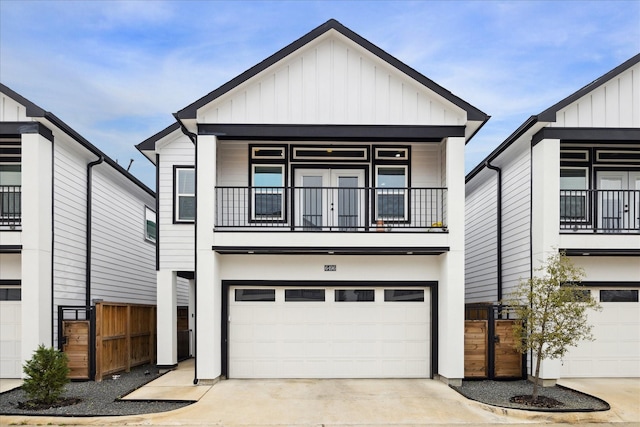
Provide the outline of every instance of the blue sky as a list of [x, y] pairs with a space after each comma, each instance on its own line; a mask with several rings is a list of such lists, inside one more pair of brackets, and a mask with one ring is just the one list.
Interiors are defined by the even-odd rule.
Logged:
[[35, 1], [0, 0], [0, 81], [44, 109], [55, 114], [99, 148], [125, 166], [134, 158], [131, 172], [152, 188], [156, 187], [153, 166], [133, 146], [174, 122], [172, 114], [213, 90], [332, 17], [492, 117], [467, 146], [466, 167], [468, 172], [531, 115], [538, 113], [640, 52], [640, 1], [277, 1]]

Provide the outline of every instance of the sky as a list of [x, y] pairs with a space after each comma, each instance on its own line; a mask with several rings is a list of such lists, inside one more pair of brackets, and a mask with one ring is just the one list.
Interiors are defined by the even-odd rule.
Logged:
[[50, 111], [124, 167], [133, 159], [130, 172], [154, 190], [155, 167], [133, 147], [176, 121], [172, 115], [333, 17], [337, 21], [492, 117], [468, 144], [465, 152], [467, 173], [532, 115], [536, 115], [640, 52], [640, 0], [614, 1], [295, 1], [152, 1], [0, 0], [0, 81], [41, 108]]

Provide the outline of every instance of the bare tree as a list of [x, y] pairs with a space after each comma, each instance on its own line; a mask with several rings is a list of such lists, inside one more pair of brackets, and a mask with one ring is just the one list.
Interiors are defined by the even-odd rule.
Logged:
[[531, 350], [536, 356], [532, 399], [535, 404], [538, 398], [541, 360], [562, 358], [570, 346], [576, 346], [580, 340], [594, 340], [591, 333], [592, 327], [587, 320], [587, 310], [601, 310], [600, 306], [586, 289], [579, 285], [585, 273], [581, 268], [576, 267], [563, 252], [550, 255], [531, 278], [520, 282], [507, 304], [512, 305], [517, 315], [524, 322], [517, 322], [514, 326], [517, 350], [523, 354]]

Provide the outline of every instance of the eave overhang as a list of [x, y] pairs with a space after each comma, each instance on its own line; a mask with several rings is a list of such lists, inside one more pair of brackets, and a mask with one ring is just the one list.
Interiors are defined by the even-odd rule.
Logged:
[[394, 142], [438, 142], [447, 137], [465, 137], [465, 126], [421, 126], [399, 125], [295, 125], [273, 124], [198, 124], [198, 135], [215, 135], [218, 139], [237, 140], [268, 140], [313, 141], [329, 141], [333, 140], [375, 142], [381, 141]]
[[640, 256], [640, 247], [636, 248], [622, 248], [618, 249], [614, 248], [560, 248], [558, 252], [564, 252], [568, 256], [614, 256], [618, 257], [623, 256]]
[[212, 250], [220, 254], [248, 254], [271, 255], [440, 255], [449, 251], [450, 247], [385, 247], [381, 246], [377, 247], [331, 247], [273, 246], [213, 246]]

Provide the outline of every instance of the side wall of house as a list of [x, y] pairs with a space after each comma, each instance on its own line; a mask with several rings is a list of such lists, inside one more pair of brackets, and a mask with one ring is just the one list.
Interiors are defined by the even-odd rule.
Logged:
[[466, 303], [483, 302], [497, 302], [497, 173], [490, 170], [484, 170], [467, 184], [466, 198], [465, 251], [465, 299]]
[[174, 166], [193, 166], [195, 162], [195, 148], [192, 142], [184, 135], [180, 134], [173, 140], [163, 145], [159, 150], [159, 180], [157, 189], [159, 200], [159, 210], [157, 217], [159, 233], [160, 255], [160, 269], [180, 271], [193, 271], [195, 267], [194, 259], [195, 237], [193, 223], [174, 223], [174, 201], [175, 179]]
[[156, 304], [155, 243], [145, 239], [145, 206], [155, 210], [155, 198], [108, 165], [104, 163], [94, 167], [93, 173], [92, 204], [92, 236], [91, 295], [92, 299], [102, 299], [106, 301], [151, 304]]

